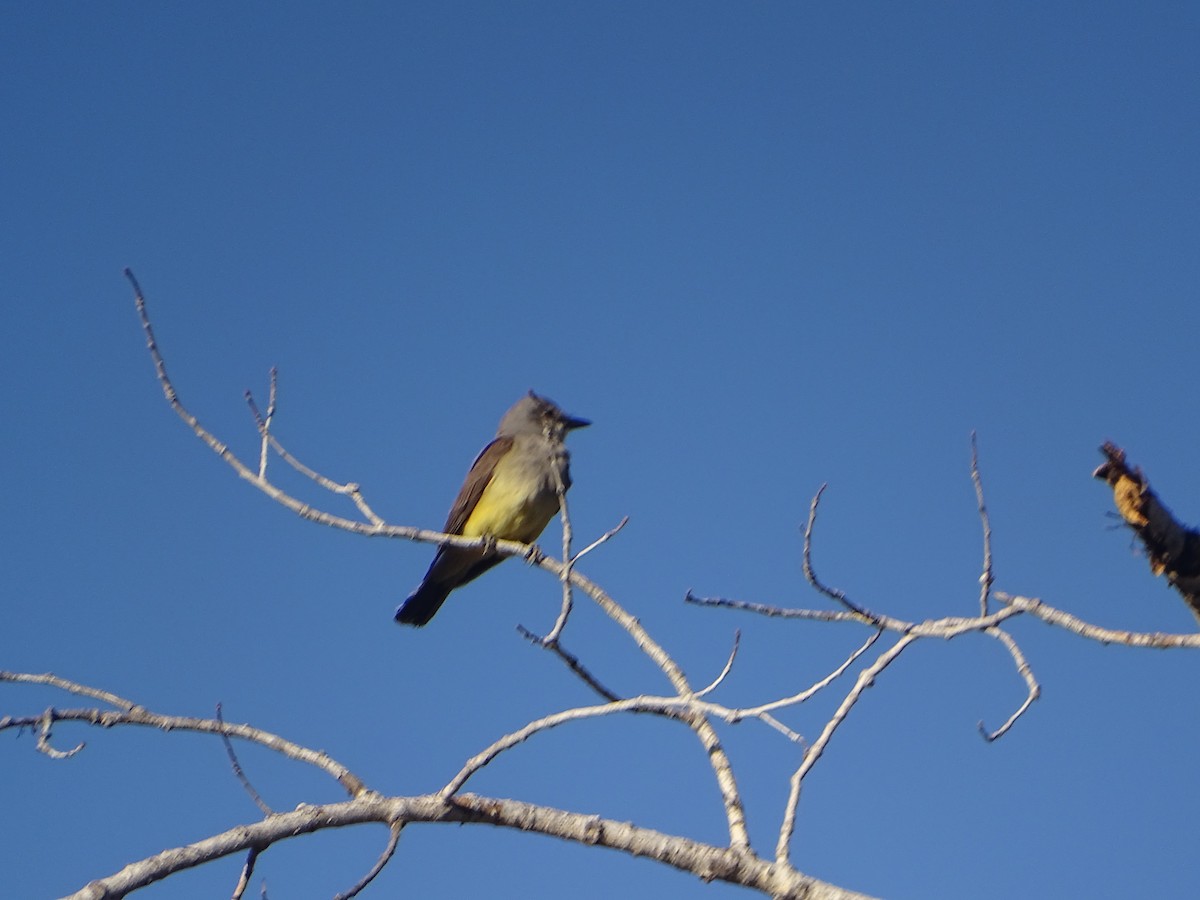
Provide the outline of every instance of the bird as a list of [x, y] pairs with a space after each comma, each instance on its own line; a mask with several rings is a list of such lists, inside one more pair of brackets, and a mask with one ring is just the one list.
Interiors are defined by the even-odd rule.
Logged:
[[[443, 531], [449, 534], [533, 543], [559, 509], [555, 469], [560, 467], [563, 490], [570, 488], [569, 455], [563, 442], [567, 432], [589, 426], [591, 421], [567, 415], [552, 401], [531, 391], [503, 414], [495, 437], [477, 456], [449, 512]], [[396, 622], [420, 628], [431, 620], [452, 591], [476, 578], [506, 558], [490, 546], [467, 548], [443, 545], [439, 548], [422, 582], [394, 613]]]

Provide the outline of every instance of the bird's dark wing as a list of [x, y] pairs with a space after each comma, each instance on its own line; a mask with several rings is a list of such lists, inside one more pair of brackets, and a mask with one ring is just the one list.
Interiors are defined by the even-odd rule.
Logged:
[[443, 531], [449, 534], [461, 534], [462, 530], [492, 477], [497, 463], [511, 448], [514, 440], [510, 437], [498, 437], [484, 448], [474, 462], [449, 512]]

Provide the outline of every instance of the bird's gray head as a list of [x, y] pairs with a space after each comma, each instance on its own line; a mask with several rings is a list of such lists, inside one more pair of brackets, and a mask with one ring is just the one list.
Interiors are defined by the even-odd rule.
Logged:
[[508, 410], [500, 422], [496, 436], [514, 436], [528, 434], [542, 434], [560, 441], [567, 431], [591, 425], [589, 420], [573, 417], [566, 414], [553, 402], [530, 391]]

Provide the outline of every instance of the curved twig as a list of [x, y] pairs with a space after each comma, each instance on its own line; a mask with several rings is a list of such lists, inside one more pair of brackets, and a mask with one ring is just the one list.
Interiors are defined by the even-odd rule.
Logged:
[[384, 849], [370, 870], [353, 886], [349, 890], [335, 895], [334, 900], [350, 900], [357, 895], [370, 884], [389, 862], [395, 853], [404, 825], [398, 821], [391, 823], [389, 830], [389, 839]]
[[[261, 796], [251, 783], [242, 768], [228, 735], [222, 731], [220, 735], [233, 771], [245, 791], [263, 814], [270, 815], [274, 812], [265, 802]], [[216, 708], [216, 720], [224, 726], [222, 703], [217, 703]]]
[[1025, 681], [1027, 688], [1027, 696], [1015, 712], [997, 729], [991, 732], [987, 731], [982, 721], [977, 724], [982, 736], [989, 742], [994, 741], [1005, 734], [1026, 711], [1040, 696], [1040, 686], [1019, 646], [1011, 635], [999, 628], [992, 627], [984, 629], [984, 633], [999, 640], [1009, 650], [1019, 673]]
[[36, 723], [38, 734], [36, 745], [36, 749], [53, 759], [60, 760], [71, 758], [84, 749], [87, 743], [81, 742], [71, 749], [66, 751], [58, 750], [49, 743], [52, 735], [52, 723], [57, 720], [56, 710], [49, 708], [34, 721], [28, 723], [31, 727]]
[[844, 591], [826, 586], [818, 579], [811, 561], [812, 537], [821, 498], [828, 485], [824, 483], [819, 488], [810, 503], [809, 513], [804, 532], [803, 555], [803, 572], [806, 579], [815, 589], [859, 616], [866, 618], [873, 624], [877, 622], [878, 617], [865, 608], [851, 601]]
[[723, 668], [716, 678], [707, 686], [694, 695], [698, 698], [702, 698], [717, 688], [725, 679], [731, 671], [739, 649], [740, 643], [740, 629], [735, 629], [733, 644], [729, 655]]
[[126, 711], [137, 710], [138, 705], [111, 692], [80, 684], [50, 673], [31, 674], [0, 670], [0, 682], [47, 685], [80, 696], [95, 699]]

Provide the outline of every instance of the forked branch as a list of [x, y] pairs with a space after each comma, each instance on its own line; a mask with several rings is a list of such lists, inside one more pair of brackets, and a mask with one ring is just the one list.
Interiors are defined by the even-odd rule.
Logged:
[[[150, 320], [144, 295], [132, 271], [124, 270], [135, 292], [135, 304], [159, 382], [169, 405], [191, 430], [241, 477], [276, 502], [305, 519], [350, 532], [368, 536], [397, 538], [465, 547], [488, 546], [505, 555], [519, 555], [536, 566], [555, 575], [563, 585], [563, 602], [558, 624], [543, 645], [554, 650], [570, 609], [572, 590], [581, 590], [627, 633], [638, 648], [660, 669], [680, 698], [691, 699], [693, 690], [679, 665], [650, 635], [639, 622], [598, 586], [575, 570], [569, 552], [571, 536], [563, 489], [559, 490], [564, 529], [564, 558], [561, 562], [545, 555], [538, 547], [513, 541], [496, 540], [490, 537], [469, 538], [405, 526], [388, 525], [355, 498], [367, 521], [353, 520], [314, 508], [279, 488], [269, 480], [262, 446], [258, 470], [250, 468], [222, 442], [209, 432], [183, 404], [169, 376]], [[729, 759], [711, 723], [694, 708], [679, 717], [696, 735], [710, 764], [725, 810], [731, 846], [741, 848], [750, 846], [744, 810]], [[268, 444], [285, 453], [269, 429], [275, 411], [272, 403], [267, 416], [256, 415], [262, 445]], [[332, 483], [297, 463], [289, 453], [283, 457], [329, 490]], [[359, 497], [358, 485], [347, 485], [337, 492]]]

